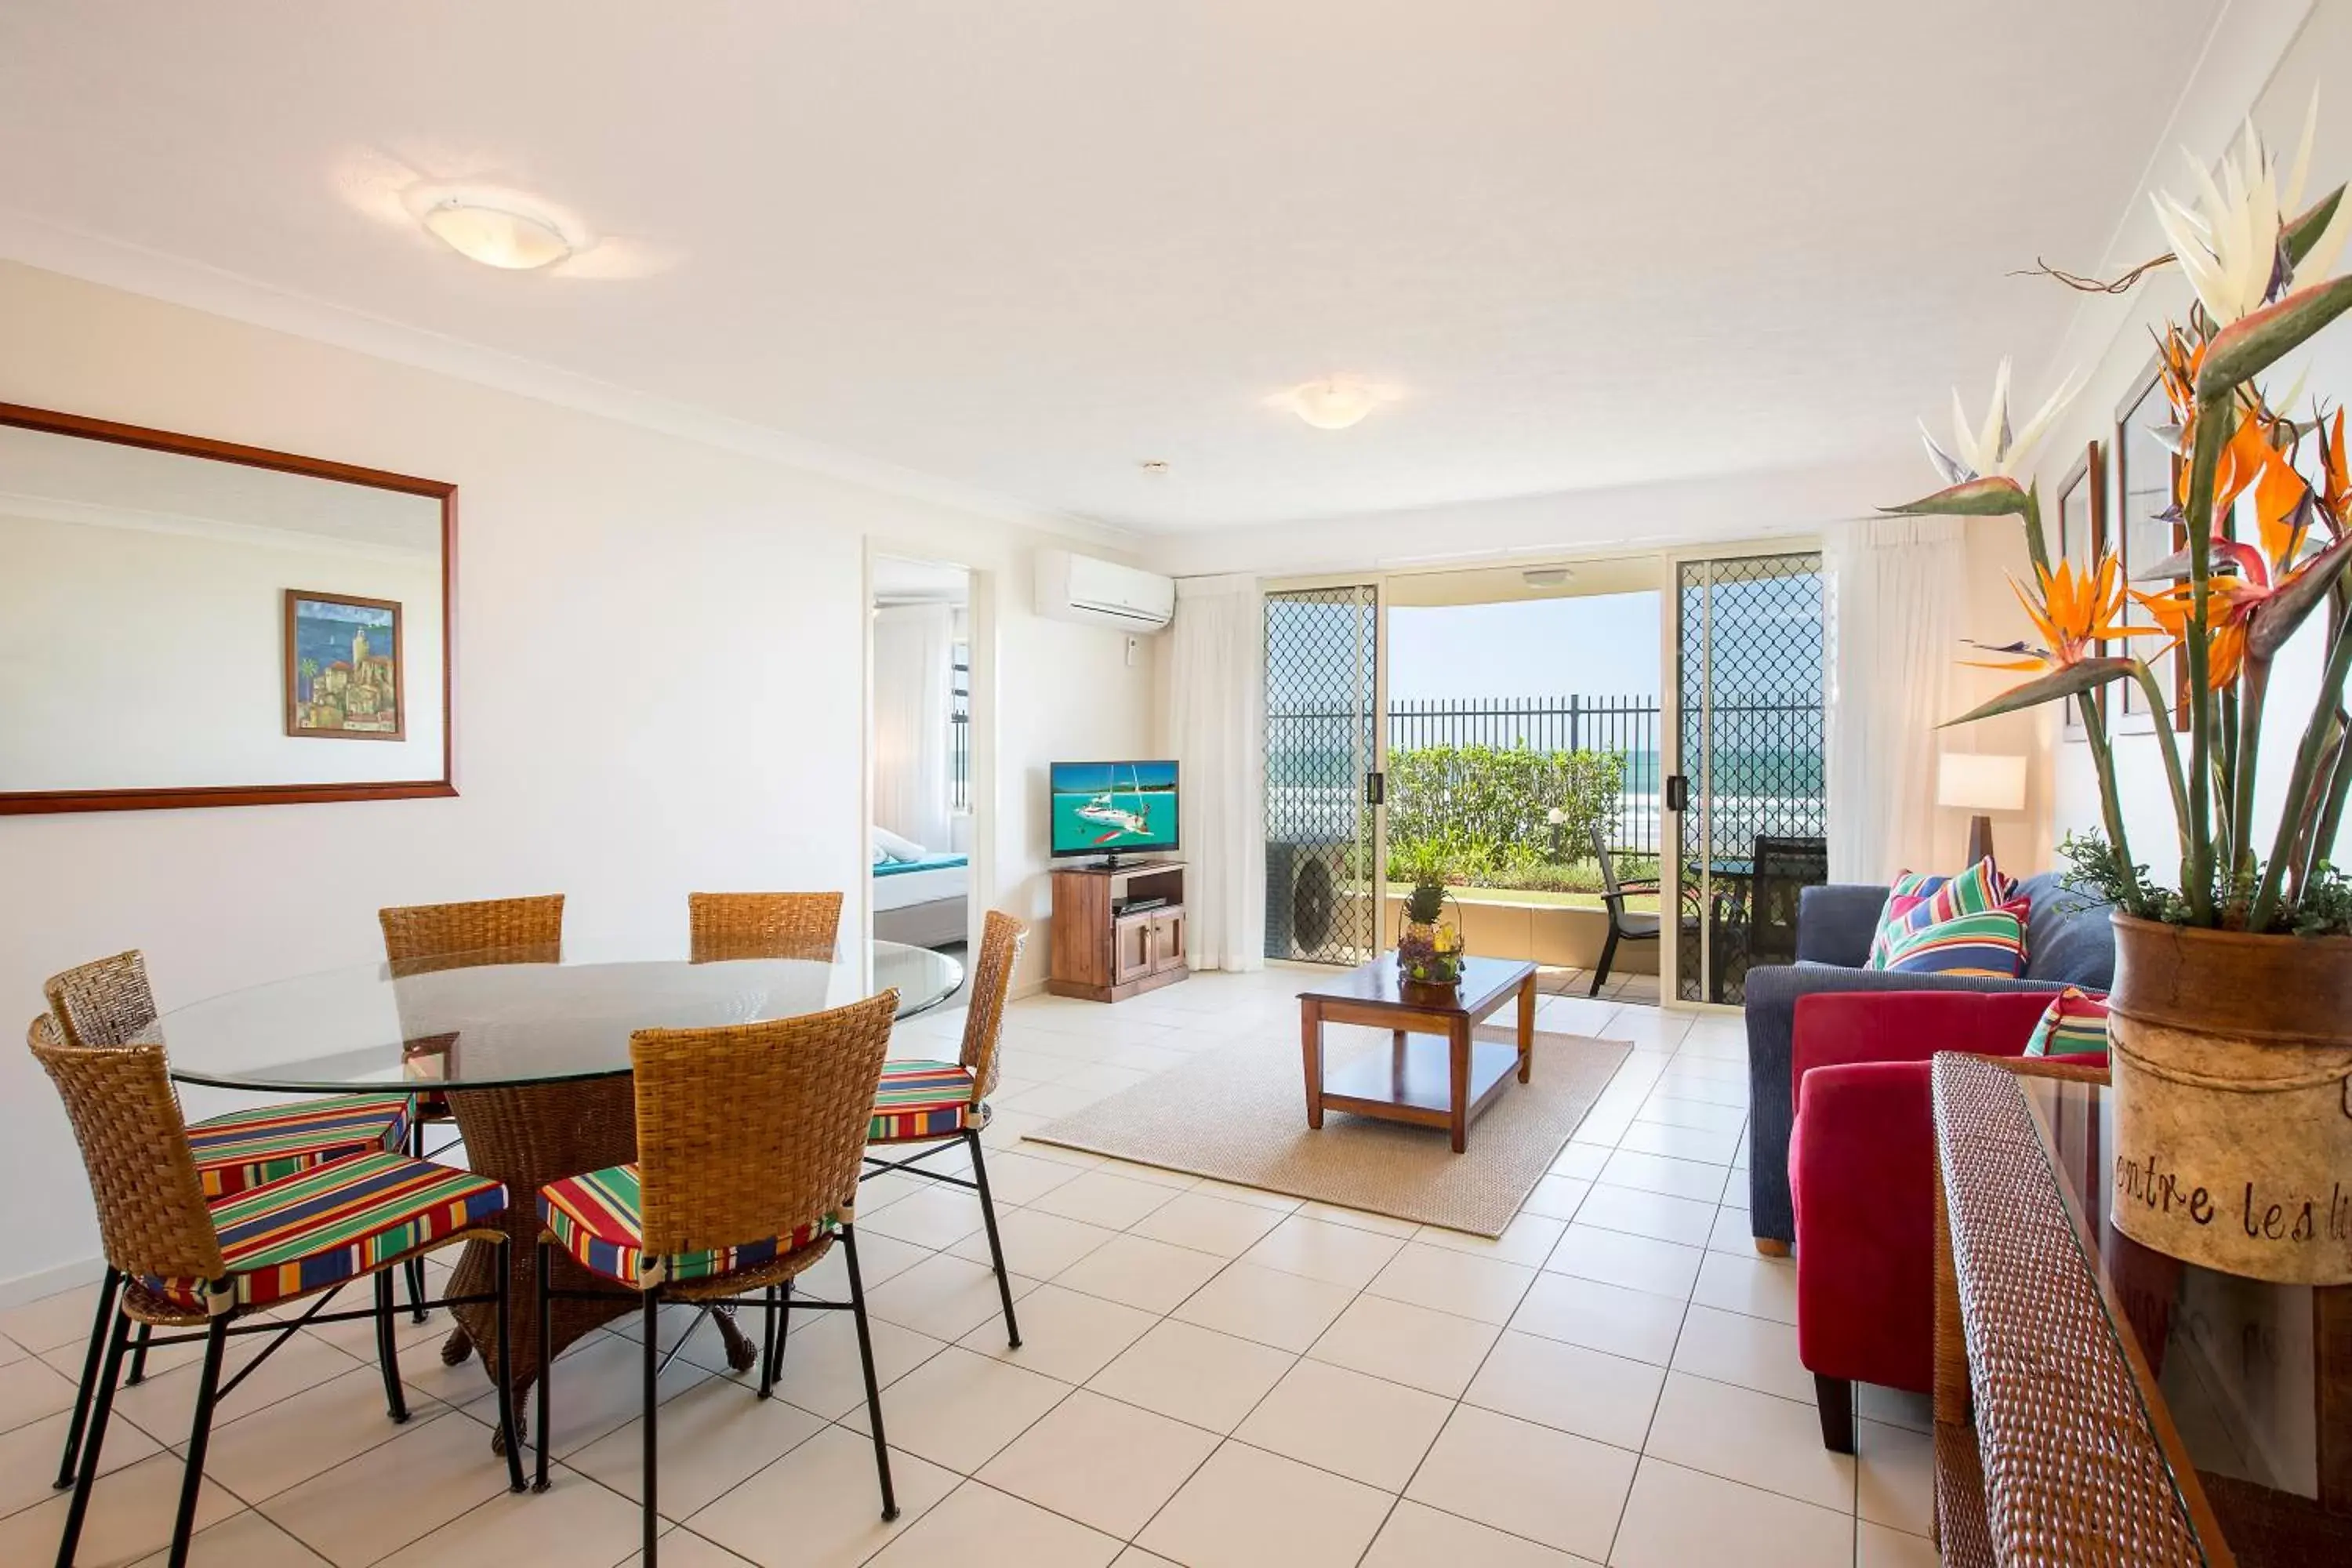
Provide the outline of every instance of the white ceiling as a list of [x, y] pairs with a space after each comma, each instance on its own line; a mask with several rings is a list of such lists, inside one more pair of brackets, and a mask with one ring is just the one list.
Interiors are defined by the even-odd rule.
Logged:
[[[0, 207], [1036, 507], [1150, 531], [1199, 528], [1885, 458], [1962, 378], [1977, 399], [2001, 353], [2016, 353], [2030, 396], [2074, 302], [2053, 285], [2004, 275], [2035, 258], [2095, 264], [2214, 24], [2220, 0], [1570, 4], [1558, 0], [1228, 0], [1181, 6], [1051, 0], [632, 5], [621, 0], [410, 0], [380, 8], [262, 0], [7, 0], [0, 24]], [[535, 192], [608, 238], [564, 274], [499, 274], [459, 260], [405, 222], [401, 189], [420, 181], [488, 181]], [[1265, 401], [1290, 384], [1336, 371], [1394, 384], [1401, 396], [1350, 431], [1314, 431]]]

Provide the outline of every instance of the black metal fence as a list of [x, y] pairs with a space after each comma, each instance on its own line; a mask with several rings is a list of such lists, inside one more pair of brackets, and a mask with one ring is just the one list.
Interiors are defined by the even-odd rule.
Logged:
[[1602, 696], [1570, 694], [1533, 698], [1402, 700], [1390, 703], [1388, 742], [1390, 752], [1438, 746], [1526, 746], [1531, 751], [1614, 752], [1624, 759], [1616, 850], [1654, 856], [1659, 849], [1660, 701], [1654, 696]]

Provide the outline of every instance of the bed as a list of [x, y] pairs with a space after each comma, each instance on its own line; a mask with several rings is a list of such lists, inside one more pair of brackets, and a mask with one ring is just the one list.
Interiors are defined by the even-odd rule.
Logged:
[[967, 941], [969, 870], [966, 854], [929, 854], [915, 860], [878, 862], [873, 868], [873, 926], [876, 938], [929, 947]]

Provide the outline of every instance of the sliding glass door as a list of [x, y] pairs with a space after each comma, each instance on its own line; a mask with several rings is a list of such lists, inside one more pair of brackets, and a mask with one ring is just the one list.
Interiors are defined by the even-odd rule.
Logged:
[[1265, 748], [1266, 956], [1350, 965], [1379, 952], [1383, 934], [1382, 749], [1379, 595], [1370, 584], [1271, 593], [1265, 598]]
[[1793, 962], [1798, 892], [1826, 879], [1825, 707], [1827, 605], [1820, 554], [1797, 552], [1676, 562], [1672, 644], [1675, 707], [1666, 793], [1669, 900], [1663, 907], [1673, 996], [1685, 1002], [1738, 1005], [1744, 999], [1744, 975], [1752, 964]]

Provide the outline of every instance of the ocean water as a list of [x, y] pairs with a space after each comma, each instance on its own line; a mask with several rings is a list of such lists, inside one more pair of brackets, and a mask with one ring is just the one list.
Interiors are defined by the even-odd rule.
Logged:
[[1135, 813], [1143, 819], [1146, 830], [1138, 834], [1109, 823], [1092, 821], [1079, 815], [1079, 810], [1097, 799], [1097, 792], [1058, 792], [1052, 798], [1052, 842], [1056, 852], [1166, 847], [1177, 838], [1177, 795], [1173, 790], [1112, 790], [1108, 804], [1120, 811]]

